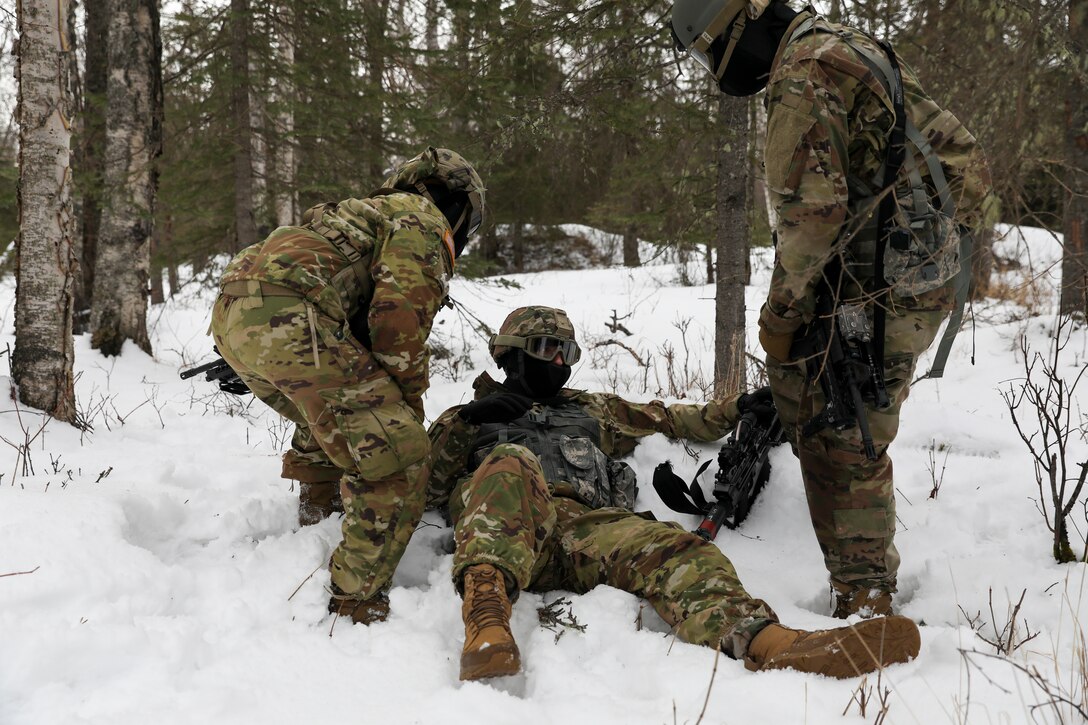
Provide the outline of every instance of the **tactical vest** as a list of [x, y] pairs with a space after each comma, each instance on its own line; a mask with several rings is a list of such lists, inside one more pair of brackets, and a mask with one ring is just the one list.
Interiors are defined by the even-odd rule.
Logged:
[[[906, 151], [894, 191], [896, 211], [891, 223], [877, 284], [886, 283], [888, 291], [895, 296], [912, 297], [934, 290], [955, 279], [956, 304], [926, 377], [940, 377], [961, 321], [970, 281], [970, 259], [972, 252], [972, 240], [967, 230], [958, 227], [955, 220], [956, 207], [938, 155], [904, 108]], [[849, 194], [848, 219], [852, 220], [845, 233], [850, 240], [848, 252], [851, 275], [857, 279], [870, 279], [877, 255], [878, 208], [886, 170], [884, 162], [872, 179], [864, 179], [848, 172], [847, 183]], [[834, 34], [855, 52], [882, 85], [889, 98], [903, 97], [902, 81], [886, 54], [857, 42], [852, 31], [809, 16], [791, 34], [789, 43], [816, 32]], [[918, 157], [924, 162], [934, 194], [930, 194], [917, 163]]]
[[599, 422], [587, 413], [582, 405], [572, 402], [562, 402], [546, 405], [536, 404], [524, 415], [508, 423], [481, 425], [473, 449], [471, 460], [475, 470], [492, 450], [501, 443], [517, 444], [533, 452], [538, 459], [547, 482], [562, 493], [567, 493], [564, 484], [568, 484], [573, 497], [592, 508], [617, 507], [633, 510], [637, 494], [637, 476], [628, 464], [609, 458], [600, 448], [601, 439]]

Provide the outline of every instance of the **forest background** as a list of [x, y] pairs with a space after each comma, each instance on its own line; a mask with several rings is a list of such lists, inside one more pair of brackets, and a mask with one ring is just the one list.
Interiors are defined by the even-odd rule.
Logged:
[[[619, 235], [625, 266], [644, 263], [640, 240], [651, 242], [651, 254], [703, 255], [706, 281], [715, 281], [715, 393], [737, 391], [751, 383], [743, 328], [749, 247], [769, 243], [771, 224], [761, 178], [763, 107], [759, 98], [728, 98], [674, 49], [668, 28], [669, 2], [362, 0], [171, 2], [148, 0], [21, 0], [5, 18], [18, 90], [13, 122], [0, 138], [0, 152], [17, 160], [17, 168], [0, 162], [0, 227], [16, 215], [5, 260], [18, 275], [15, 322], [19, 340], [10, 359], [20, 401], [78, 425], [73, 393], [73, 333], [91, 332], [91, 347], [114, 357], [128, 340], [152, 354], [146, 311], [178, 288], [178, 264], [207, 270], [210, 258], [250, 246], [276, 226], [295, 223], [309, 205], [366, 194], [378, 188], [392, 165], [431, 144], [454, 148], [475, 162], [489, 189], [490, 218], [459, 272], [467, 277], [594, 264], [587, 239], [562, 231], [561, 224], [584, 224]], [[995, 186], [972, 258], [974, 297], [991, 294], [992, 246], [995, 223], [1025, 224], [1064, 231], [1060, 312], [1083, 320], [1088, 314], [1088, 62], [1082, 39], [1088, 0], [879, 0], [851, 3], [835, 0], [822, 9], [829, 16], [893, 41], [929, 87], [989, 148]]]
[[[624, 236], [627, 264], [638, 264], [637, 238], [694, 252], [713, 245], [718, 151], [739, 129], [724, 126], [717, 91], [697, 66], [674, 53], [667, 26], [669, 2], [534, 0], [296, 0], [209, 2], [168, 2], [161, 13], [161, 121], [152, 250], [151, 301], [162, 300], [162, 275], [189, 261], [201, 268], [214, 254], [238, 250], [315, 203], [365, 194], [378, 186], [389, 166], [429, 144], [453, 147], [477, 164], [488, 185], [492, 216], [468, 273], [526, 270], [542, 251], [552, 261], [564, 257], [558, 223], [586, 223]], [[1061, 230], [1067, 163], [1064, 146], [1070, 95], [1083, 88], [1068, 57], [1073, 39], [1069, 18], [1078, 2], [1047, 0], [838, 0], [816, 4], [827, 16], [888, 38], [920, 75], [929, 92], [962, 119], [989, 152], [1000, 206], [992, 214], [1001, 221]], [[70, 18], [74, 91], [73, 196], [85, 280], [75, 311], [89, 307], [100, 211], [105, 189], [103, 154], [111, 0], [84, 0]], [[15, 97], [4, 91], [0, 133], [0, 243], [10, 243], [18, 232]], [[750, 237], [753, 244], [769, 244], [768, 227], [757, 212]], [[0, 13], [4, 48], [15, 38], [15, 14]], [[753, 209], [761, 211], [759, 173], [752, 175]], [[158, 14], [158, 2], [125, 3]], [[750, 103], [751, 121], [760, 123], [761, 103]]]

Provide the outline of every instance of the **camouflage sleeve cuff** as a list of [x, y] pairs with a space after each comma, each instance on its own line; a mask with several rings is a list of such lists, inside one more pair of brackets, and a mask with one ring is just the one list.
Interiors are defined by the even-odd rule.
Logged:
[[787, 312], [781, 315], [772, 310], [771, 303], [767, 302], [760, 309], [759, 324], [768, 334], [777, 337], [791, 335], [803, 325], [803, 319], [801, 315], [795, 312]]

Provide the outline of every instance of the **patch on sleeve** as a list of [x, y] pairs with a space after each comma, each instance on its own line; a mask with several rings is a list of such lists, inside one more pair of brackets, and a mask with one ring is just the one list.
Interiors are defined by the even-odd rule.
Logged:
[[791, 194], [798, 188], [805, 156], [802, 142], [815, 122], [815, 118], [809, 114], [800, 112], [784, 104], [778, 104], [768, 122], [767, 142], [765, 154], [766, 177], [768, 186], [774, 191], [780, 194]]

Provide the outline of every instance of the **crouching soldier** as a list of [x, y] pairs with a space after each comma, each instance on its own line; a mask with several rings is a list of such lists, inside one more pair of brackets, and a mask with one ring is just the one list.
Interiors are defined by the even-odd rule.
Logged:
[[485, 373], [475, 379], [475, 401], [445, 411], [431, 428], [433, 464], [428, 494], [433, 504], [448, 506], [455, 532], [454, 584], [463, 597], [462, 612], [466, 630], [460, 677], [465, 681], [517, 673], [520, 655], [509, 626], [511, 604], [521, 590], [542, 591], [561, 589], [583, 594], [602, 582], [646, 598], [683, 641], [719, 648], [753, 670], [787, 668], [847, 678], [916, 657], [921, 640], [914, 622], [899, 616], [870, 619], [850, 627], [814, 632], [783, 628], [769, 605], [745, 592], [732, 565], [716, 546], [670, 522], [655, 521], [650, 513], [632, 513], [636, 492], [634, 471], [618, 459], [632, 452], [639, 438], [655, 433], [706, 442], [724, 438], [745, 410], [767, 420], [775, 413], [766, 390], [701, 405], [628, 402], [615, 395], [583, 392], [563, 387], [580, 352], [571, 323], [562, 309], [527, 307], [512, 311], [490, 343], [490, 353], [506, 376], [501, 384]]
[[241, 251], [226, 268], [210, 326], [220, 354], [259, 399], [296, 424], [291, 448], [283, 457], [283, 477], [300, 481], [300, 524], [314, 523], [336, 511], [343, 511], [342, 540], [331, 557], [332, 596], [329, 610], [363, 623], [383, 619], [388, 611], [387, 587], [424, 508], [426, 480], [424, 465], [429, 449], [421, 397], [428, 386], [428, 360], [425, 344], [436, 312], [445, 299], [455, 259], [483, 221], [485, 188], [472, 166], [456, 152], [432, 147], [400, 166], [375, 194], [310, 208], [299, 226], [279, 227], [268, 238]]

